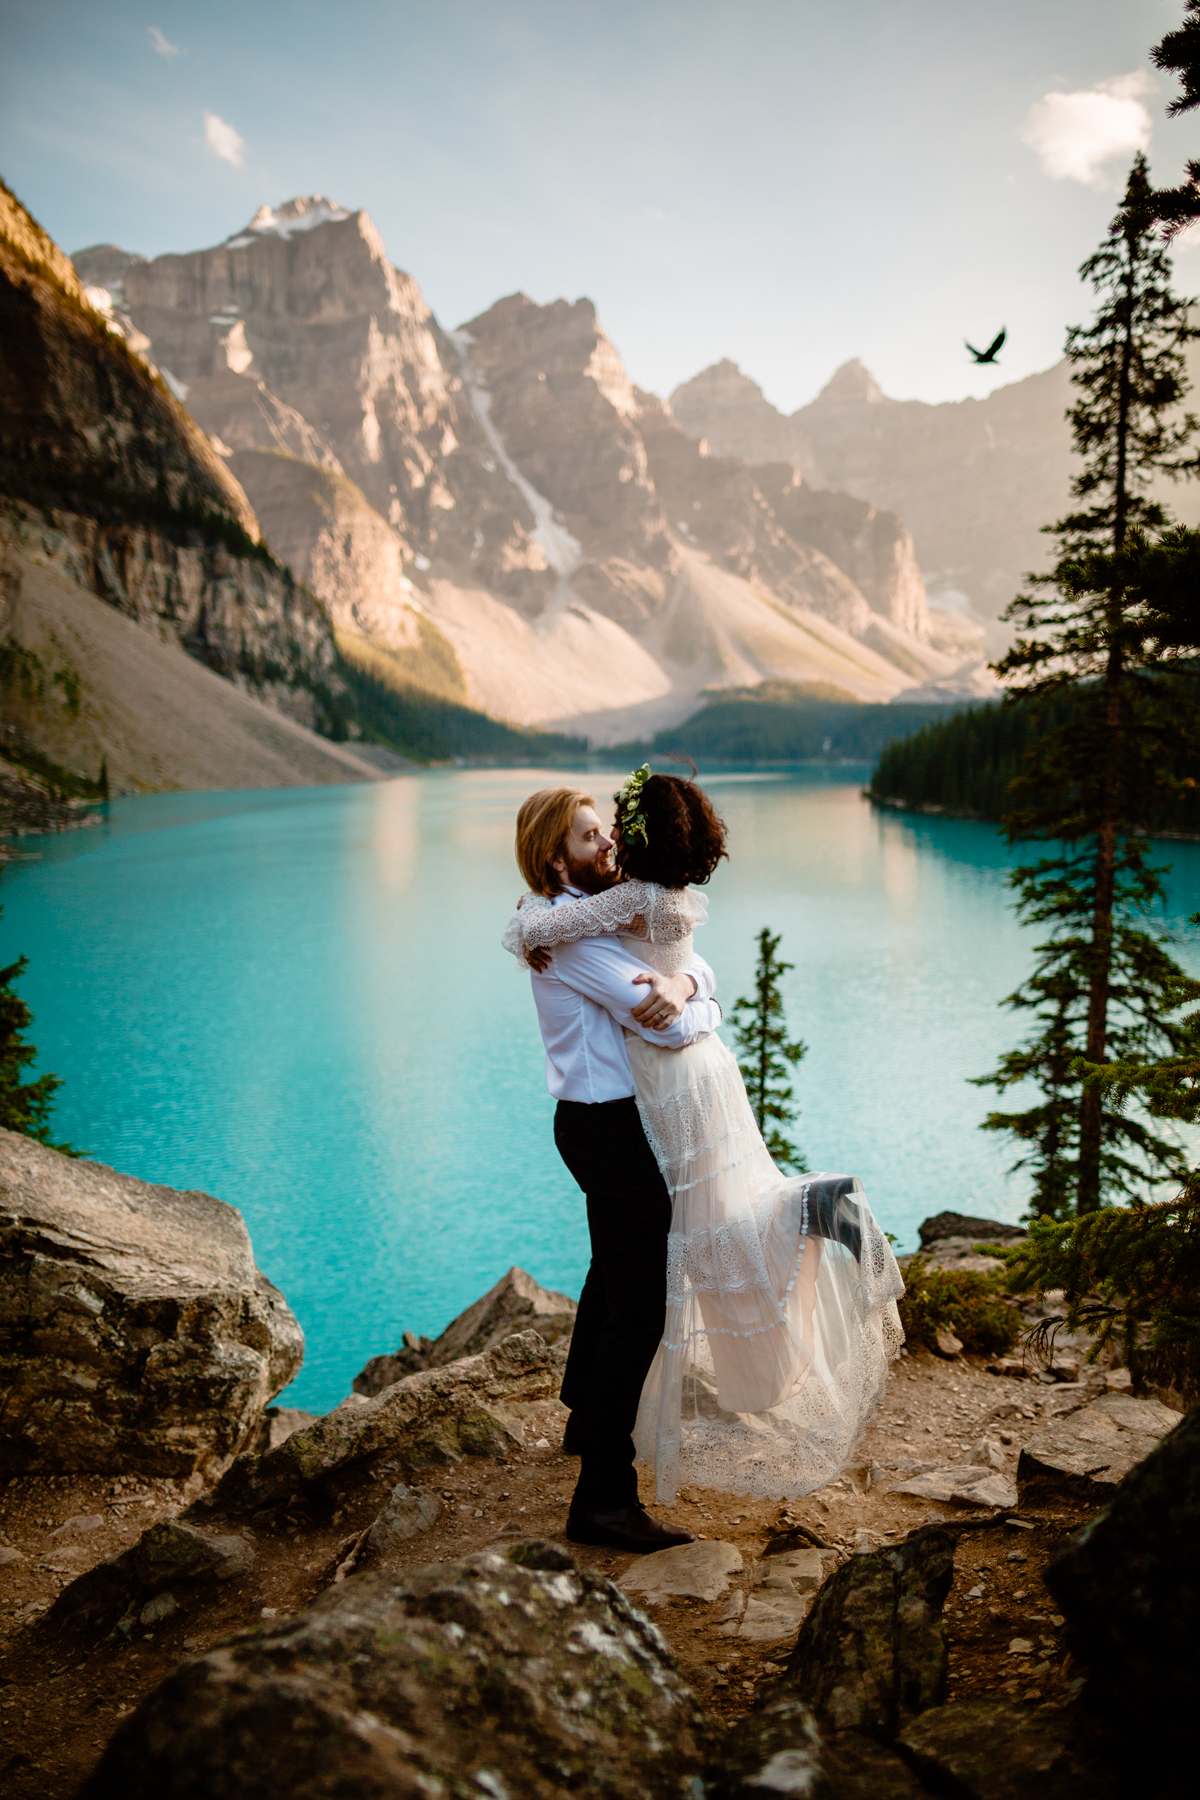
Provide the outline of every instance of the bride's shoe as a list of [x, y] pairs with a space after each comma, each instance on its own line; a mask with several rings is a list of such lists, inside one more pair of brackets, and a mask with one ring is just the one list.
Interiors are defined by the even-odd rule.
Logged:
[[827, 1177], [813, 1180], [808, 1190], [808, 1230], [813, 1235], [840, 1242], [849, 1249], [857, 1261], [861, 1261], [862, 1233], [858, 1221], [858, 1208], [852, 1204], [852, 1196], [858, 1191], [855, 1177]]

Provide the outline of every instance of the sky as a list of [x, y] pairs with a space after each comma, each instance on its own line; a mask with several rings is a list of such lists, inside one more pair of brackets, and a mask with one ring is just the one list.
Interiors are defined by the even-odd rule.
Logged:
[[[1149, 48], [1183, 18], [1183, 0], [861, 0], [841, 8], [828, 0], [469, 0], [211, 1], [1, 0], [0, 174], [64, 250], [110, 241], [145, 255], [207, 247], [239, 230], [260, 204], [315, 192], [371, 214], [395, 263], [416, 278], [441, 324], [455, 328], [515, 290], [542, 302], [590, 296], [635, 383], [662, 395], [709, 364], [729, 356], [786, 412], [809, 402], [842, 361], [861, 357], [889, 396], [937, 401], [976, 396], [1056, 362], [1067, 326], [1091, 315], [1077, 267], [1104, 235], [1136, 149], [1146, 149], [1156, 184], [1173, 184], [1200, 147], [1200, 118], [1166, 119], [1178, 82], [1152, 68]], [[1200, 230], [1174, 253], [1177, 290], [1200, 293]], [[996, 368], [973, 366], [962, 340], [984, 346], [1003, 324], [1009, 335]]]

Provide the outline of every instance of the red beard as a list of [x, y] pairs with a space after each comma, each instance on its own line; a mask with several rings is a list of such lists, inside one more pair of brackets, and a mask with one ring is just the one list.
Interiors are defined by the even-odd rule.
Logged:
[[615, 884], [618, 878], [609, 853], [605, 856], [603, 869], [598, 870], [595, 861], [580, 863], [572, 862], [569, 858], [565, 859], [567, 869], [566, 884], [577, 888], [587, 894], [598, 894]]

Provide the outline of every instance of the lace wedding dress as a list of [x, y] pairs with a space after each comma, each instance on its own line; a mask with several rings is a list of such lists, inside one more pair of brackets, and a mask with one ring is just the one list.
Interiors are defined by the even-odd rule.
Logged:
[[[655, 1468], [657, 1500], [671, 1502], [681, 1482], [760, 1497], [795, 1498], [830, 1482], [850, 1461], [883, 1393], [887, 1372], [904, 1339], [896, 1302], [905, 1289], [899, 1268], [857, 1177], [832, 1171], [787, 1175], [773, 1161], [759, 1130], [736, 1059], [715, 1033], [676, 1052], [626, 1033], [639, 1115], [671, 1196], [665, 1333], [643, 1387], [635, 1432], [637, 1454]], [[557, 904], [526, 894], [502, 938], [514, 955], [596, 934], [616, 933], [634, 953], [666, 974], [682, 969], [692, 957], [692, 929], [707, 917], [707, 900], [693, 891], [628, 880], [598, 895]]]

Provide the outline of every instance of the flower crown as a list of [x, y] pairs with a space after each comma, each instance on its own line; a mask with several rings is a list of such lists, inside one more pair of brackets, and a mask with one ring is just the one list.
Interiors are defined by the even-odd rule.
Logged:
[[642, 790], [652, 773], [648, 763], [644, 763], [627, 777], [616, 796], [617, 818], [623, 840], [627, 842], [640, 841], [643, 846], [648, 846], [648, 839], [646, 819], [640, 808]]

